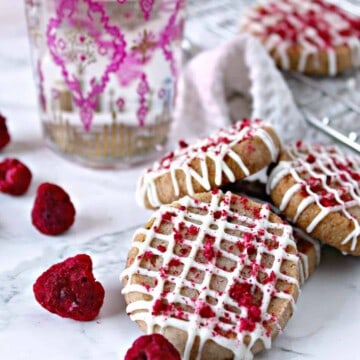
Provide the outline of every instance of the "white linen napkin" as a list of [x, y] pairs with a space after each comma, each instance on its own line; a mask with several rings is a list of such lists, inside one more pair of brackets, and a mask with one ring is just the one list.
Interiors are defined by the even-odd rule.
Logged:
[[255, 38], [247, 34], [242, 34], [212, 50], [201, 53], [189, 62], [180, 81], [175, 116], [175, 138], [190, 138], [206, 135], [214, 130], [228, 125], [244, 117], [253, 118], [260, 118], [269, 122], [273, 125], [284, 142], [301, 139], [305, 135], [306, 125], [301, 114], [295, 104], [291, 93], [285, 81], [261, 43]]

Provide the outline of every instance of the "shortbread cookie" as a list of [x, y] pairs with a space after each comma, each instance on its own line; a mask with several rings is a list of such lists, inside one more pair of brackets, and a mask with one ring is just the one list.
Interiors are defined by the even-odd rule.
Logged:
[[360, 255], [360, 244], [359, 240], [360, 232], [360, 156], [346, 156], [337, 147], [309, 146], [300, 142], [288, 147], [281, 157], [282, 161], [272, 170], [268, 183], [268, 191], [275, 205], [293, 222], [313, 237], [337, 248], [344, 253], [355, 255]]
[[285, 70], [299, 71], [307, 74], [326, 75], [335, 75], [351, 68], [356, 68], [360, 66], [360, 18], [350, 14], [338, 7], [323, 0], [270, 0], [252, 8], [243, 20], [241, 27], [242, 31], [249, 32], [260, 39], [279, 67]]
[[156, 208], [163, 204], [169, 204], [186, 195], [192, 195], [219, 187], [243, 178], [259, 171], [277, 159], [280, 146], [280, 140], [271, 126], [260, 120], [249, 120], [245, 119], [228, 128], [219, 130], [216, 134], [204, 139], [198, 140], [193, 146], [181, 141], [177, 150], [168, 154], [162, 159], [154, 164], [151, 168], [147, 169], [139, 181], [137, 191], [137, 199], [138, 203], [148, 208]]
[[127, 262], [127, 267], [122, 276], [124, 286], [123, 293], [128, 304], [127, 312], [145, 333], [161, 333], [173, 343], [184, 359], [230, 360], [251, 359], [253, 354], [271, 346], [271, 342], [284, 327], [293, 312], [293, 306], [298, 294], [298, 257], [291, 227], [270, 211], [268, 205], [260, 205], [246, 198], [228, 192], [224, 195], [221, 191], [215, 190], [211, 193], [196, 194], [193, 198], [187, 196], [170, 205], [165, 205], [156, 211], [145, 227], [136, 232]]

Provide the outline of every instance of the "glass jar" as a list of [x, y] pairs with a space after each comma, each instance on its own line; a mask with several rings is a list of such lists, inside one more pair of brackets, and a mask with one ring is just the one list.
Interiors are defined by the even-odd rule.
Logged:
[[91, 166], [100, 167], [127, 166], [148, 160], [161, 151], [166, 143], [171, 125], [176, 85], [181, 65], [181, 48], [185, 11], [185, 0], [25, 0], [27, 20], [44, 137], [50, 148], [72, 160]]

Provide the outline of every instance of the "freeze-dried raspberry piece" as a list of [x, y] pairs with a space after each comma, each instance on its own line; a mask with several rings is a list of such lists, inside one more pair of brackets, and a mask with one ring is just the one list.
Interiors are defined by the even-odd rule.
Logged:
[[0, 192], [6, 193], [8, 194], [17, 196], [22, 195], [27, 191], [31, 182], [32, 176], [31, 172], [25, 164], [16, 159], [7, 158], [0, 163]]
[[68, 194], [60, 187], [56, 185], [48, 183], [44, 183], [39, 186], [31, 216], [33, 225], [42, 233], [46, 235], [58, 235], [64, 232], [70, 228], [74, 222], [75, 218], [75, 209]]
[[10, 141], [11, 140], [10, 135], [8, 131], [8, 129], [6, 125], [6, 118], [2, 115], [0, 113], [0, 149], [4, 148]]
[[163, 335], [159, 334], [143, 335], [135, 341], [132, 346], [127, 352], [124, 360], [181, 360], [180, 354], [176, 349]]
[[62, 317], [69, 318], [80, 321], [88, 321], [92, 320], [98, 315], [103, 303], [105, 291], [101, 283], [95, 280], [92, 271], [92, 261], [89, 255], [81, 254], [74, 257], [69, 258], [64, 261], [52, 266], [39, 277], [33, 286], [33, 289], [36, 300], [47, 310]]

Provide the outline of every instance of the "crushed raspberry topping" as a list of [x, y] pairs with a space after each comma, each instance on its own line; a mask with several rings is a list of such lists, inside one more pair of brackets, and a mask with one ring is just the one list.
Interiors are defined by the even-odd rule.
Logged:
[[169, 267], [177, 267], [181, 265], [182, 264], [180, 260], [176, 258], [172, 258], [168, 264]]
[[[312, 193], [318, 196], [319, 203], [323, 206], [329, 208], [335, 207], [341, 204], [341, 202], [345, 202], [353, 200], [353, 199], [348, 190], [353, 187], [348, 185], [351, 180], [360, 181], [360, 172], [357, 172], [353, 164], [350, 159], [340, 159], [334, 155], [329, 155], [324, 163], [324, 157], [321, 153], [317, 155], [311, 153], [306, 156], [305, 161], [310, 164], [314, 164], [313, 170], [317, 172], [311, 175], [302, 185], [301, 192], [303, 196], [307, 196]], [[325, 174], [323, 170], [319, 169], [316, 164], [320, 162], [325, 165], [326, 170], [329, 174]], [[321, 152], [321, 147], [316, 149]], [[336, 194], [340, 200], [337, 201]], [[333, 147], [331, 151], [334, 151]]]
[[261, 321], [261, 310], [256, 306], [250, 306], [248, 309], [248, 313], [247, 318], [241, 318], [240, 321], [239, 330], [242, 331], [246, 331], [251, 332], [255, 330], [256, 324], [257, 323]]
[[[250, 16], [253, 21], [257, 21], [262, 24], [261, 28], [257, 27], [257, 33], [263, 36], [276, 35], [283, 41], [293, 44], [310, 44], [317, 48], [326, 49], [346, 43], [352, 37], [360, 38], [360, 18], [350, 15], [340, 8], [334, 5], [329, 4], [325, 1], [321, 0], [286, 1], [286, 6], [281, 6], [278, 1], [268, 1]], [[342, 26], [333, 26], [335, 22]], [[269, 18], [269, 21], [264, 21], [263, 18]], [[270, 19], [276, 19], [276, 21], [270, 21]]]
[[215, 250], [214, 252], [213, 244], [215, 240], [215, 238], [211, 236], [207, 235], [206, 234], [204, 244], [204, 248], [203, 253], [205, 258], [210, 262], [214, 259], [215, 255]]
[[274, 271], [272, 271], [263, 281], [264, 284], [271, 283], [275, 281], [276, 279], [276, 275]]
[[187, 229], [186, 234], [192, 236], [196, 236], [198, 234], [199, 230], [199, 228], [198, 227], [194, 225], [190, 225]]
[[[322, 225], [322, 221], [331, 213], [338, 213], [345, 217], [353, 224], [343, 239], [339, 239], [339, 245], [334, 245], [343, 251], [343, 247], [347, 247], [346, 253], [355, 253], [360, 233], [359, 222], [350, 209], [360, 206], [360, 157], [355, 155], [350, 156], [343, 153], [339, 149], [334, 146], [329, 147], [318, 145], [312, 145], [302, 144], [301, 149], [295, 144], [287, 147], [286, 151], [292, 159], [288, 162], [282, 162], [275, 167], [270, 175], [269, 182], [269, 190], [272, 191], [278, 181], [289, 175], [295, 180], [295, 184], [286, 190], [282, 198], [281, 207], [285, 209], [294, 196], [299, 194], [304, 198], [299, 204], [294, 221], [296, 222], [311, 203], [315, 203], [320, 208], [320, 212], [313, 218], [304, 230], [310, 233], [317, 227]], [[327, 243], [327, 235], [320, 239]], [[294, 191], [293, 195], [289, 196], [292, 191]]]
[[161, 159], [160, 163], [160, 167], [164, 169], [169, 169], [172, 161], [173, 160], [175, 156], [174, 152], [171, 152], [166, 155], [166, 156]]
[[303, 144], [304, 143], [300, 140], [298, 140], [295, 144], [298, 149], [301, 149]]
[[150, 260], [152, 259], [154, 255], [152, 251], [147, 251], [143, 254], [143, 258], [146, 260]]
[[238, 304], [245, 307], [250, 306], [254, 304], [254, 297], [251, 289], [252, 285], [249, 283], [244, 282], [242, 283], [236, 281], [232, 286], [229, 291], [229, 293], [230, 297], [234, 299]]
[[175, 217], [176, 215], [176, 213], [174, 212], [166, 212], [162, 214], [162, 219], [163, 221], [167, 221], [171, 222], [172, 217]]
[[315, 162], [316, 161], [316, 157], [312, 154], [309, 154], [307, 157], [306, 161], [311, 164]]
[[180, 150], [181, 149], [183, 149], [188, 147], [189, 146], [184, 140], [180, 140], [179, 143]]
[[216, 314], [214, 312], [211, 307], [207, 304], [203, 304], [199, 309], [199, 315], [204, 318], [210, 318], [215, 317]]
[[162, 301], [158, 299], [154, 302], [152, 314], [155, 315], [165, 315], [171, 310], [171, 306], [170, 306]]
[[166, 251], [166, 247], [162, 245], [158, 245], [157, 248], [161, 253], [162, 251], [162, 253]]
[[[214, 151], [218, 156], [221, 152], [220, 149], [231, 146], [231, 144], [249, 139], [253, 136], [257, 128], [262, 126], [262, 121], [258, 119], [244, 119], [236, 123], [226, 129], [221, 129], [218, 133], [203, 139], [199, 140], [196, 144], [192, 145], [187, 144], [184, 140], [179, 140], [179, 149], [165, 155], [158, 163], [154, 164], [153, 168], [148, 170], [147, 172], [163, 170], [169, 170], [173, 162], [180, 162], [180, 164], [186, 163], [190, 163], [194, 158], [201, 157], [201, 154], [205, 154], [209, 151]], [[239, 138], [239, 132], [243, 132], [241, 136]]]
[[183, 237], [181, 233], [179, 232], [175, 232], [174, 234], [174, 238], [175, 242], [180, 243], [182, 243], [184, 238]]

